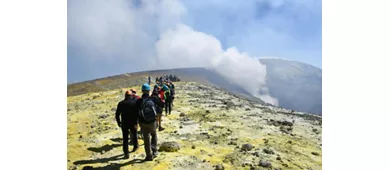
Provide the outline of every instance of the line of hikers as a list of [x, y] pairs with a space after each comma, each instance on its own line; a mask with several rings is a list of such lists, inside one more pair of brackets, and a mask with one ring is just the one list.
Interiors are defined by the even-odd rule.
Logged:
[[[169, 74], [170, 75], [165, 75], [158, 77], [156, 77], [155, 82], [159, 84], [163, 84], [163, 82], [176, 82], [180, 81], [180, 78], [179, 77], [175, 75]], [[149, 75], [148, 80], [149, 86], [151, 83], [151, 78]]]
[[150, 96], [151, 87], [148, 83], [142, 84], [142, 96], [140, 97], [136, 95], [136, 89], [131, 89], [125, 92], [125, 99], [118, 103], [115, 115], [118, 126], [121, 127], [123, 139], [123, 150], [125, 159], [129, 159], [129, 152], [128, 147], [129, 143], [129, 134], [133, 147], [132, 153], [138, 149], [138, 139], [137, 134], [138, 124], [139, 124], [143, 138], [146, 155], [145, 161], [152, 161], [157, 155], [157, 128], [161, 131], [165, 129], [161, 126], [163, 110], [165, 109], [166, 116], [171, 113], [175, 92], [175, 85], [170, 81], [165, 81], [165, 83], [160, 83], [155, 85]]

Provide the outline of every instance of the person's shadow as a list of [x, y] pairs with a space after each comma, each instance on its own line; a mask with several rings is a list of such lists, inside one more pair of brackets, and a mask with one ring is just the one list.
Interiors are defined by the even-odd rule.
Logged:
[[[128, 162], [122, 163], [113, 163], [105, 166], [97, 167], [87, 166], [83, 167], [83, 169], [81, 170], [119, 170], [121, 167], [126, 166], [132, 164], [142, 163], [145, 162], [144, 160], [140, 159], [134, 159]], [[118, 156], [120, 156], [119, 154]], [[114, 159], [116, 159], [115, 157]]]
[[118, 155], [107, 158], [104, 158], [92, 160], [82, 160], [74, 162], [73, 164], [78, 165], [88, 164], [101, 163], [105, 163], [111, 161], [119, 160], [123, 158], [123, 154], [119, 155]]
[[91, 147], [87, 148], [87, 150], [99, 153], [100, 153], [104, 152], [102, 151], [107, 152], [115, 148], [115, 147], [119, 147], [123, 145], [121, 144], [109, 144], [111, 145], [106, 144], [106, 145], [99, 147]]
[[[114, 156], [111, 157], [91, 160], [82, 160], [76, 161], [72, 164], [77, 165], [93, 164], [100, 163], [107, 163], [111, 161], [113, 161], [120, 160], [124, 158], [124, 155], [122, 154]], [[82, 169], [94, 169], [92, 170], [99, 169], [118, 169], [123, 166], [130, 165], [130, 164], [143, 163], [144, 161], [140, 159], [135, 159], [128, 162], [120, 164], [116, 163], [112, 163], [108, 165], [102, 167], [98, 167], [86, 166]], [[115, 148], [115, 147], [119, 147], [122, 146], [122, 138], [112, 138], [111, 141], [116, 142], [117, 142], [117, 144], [103, 145], [105, 146], [97, 147], [91, 147], [86, 149], [91, 151], [95, 152], [99, 152], [100, 153], [104, 151], [106, 152], [111, 150]]]

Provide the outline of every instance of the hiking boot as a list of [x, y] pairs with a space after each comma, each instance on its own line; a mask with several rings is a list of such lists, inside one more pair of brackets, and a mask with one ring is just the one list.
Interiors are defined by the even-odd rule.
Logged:
[[132, 151], [132, 152], [136, 152], [139, 148], [138, 146], [136, 147], [134, 147]]
[[160, 126], [159, 129], [159, 131], [164, 131], [162, 130], [166, 129]]
[[124, 159], [129, 159], [129, 154], [125, 154], [124, 157]]
[[148, 158], [148, 157], [143, 160], [145, 161], [153, 161], [153, 158]]
[[156, 158], [158, 154], [158, 153], [159, 152], [155, 151], [152, 153], [154, 158]]

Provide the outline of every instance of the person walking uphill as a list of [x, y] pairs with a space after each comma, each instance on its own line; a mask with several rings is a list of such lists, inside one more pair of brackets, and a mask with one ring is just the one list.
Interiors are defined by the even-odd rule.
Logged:
[[[161, 124], [163, 111], [163, 107], [156, 106], [157, 120], [157, 125], [156, 129], [158, 126], [159, 131], [162, 131], [166, 128], [163, 128]], [[165, 103], [164, 96], [164, 94], [161, 88], [156, 85], [154, 88], [153, 93], [152, 91], [152, 96], [155, 97], [159, 98], [162, 103]]]
[[118, 103], [117, 108], [115, 115], [116, 120], [118, 125], [122, 130], [123, 142], [123, 146], [124, 158], [127, 159], [129, 158], [128, 143], [129, 131], [130, 129], [130, 135], [132, 142], [133, 146], [133, 150], [132, 152], [136, 151], [138, 149], [137, 130], [138, 113], [138, 109], [136, 104], [138, 100], [134, 97], [131, 95], [133, 95], [131, 91], [126, 91], [125, 95], [125, 99]]
[[167, 117], [168, 114], [169, 112], [169, 116], [171, 114], [172, 98], [171, 92], [169, 87], [168, 83], [167, 83], [163, 85], [163, 89], [165, 98], [165, 112]]
[[150, 91], [150, 86], [146, 83], [142, 85], [142, 98], [138, 99], [136, 104], [139, 111], [139, 122], [143, 136], [144, 144], [146, 155], [145, 161], [152, 161], [157, 155], [157, 144], [156, 119], [156, 106], [158, 107], [162, 107], [163, 103], [156, 97], [151, 96], [149, 95]]

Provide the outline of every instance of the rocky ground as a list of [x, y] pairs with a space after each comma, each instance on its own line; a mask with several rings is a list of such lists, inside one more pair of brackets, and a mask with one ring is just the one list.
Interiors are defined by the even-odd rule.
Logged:
[[[158, 134], [158, 142], [160, 151], [158, 156], [153, 162], [142, 162], [144, 156], [143, 139], [138, 139], [141, 146], [137, 152], [131, 153], [129, 159], [123, 159], [121, 143], [121, 132], [115, 121], [115, 111], [117, 103], [121, 100], [126, 89], [113, 90], [68, 97], [68, 128], [67, 132], [68, 140], [68, 169], [74, 170], [79, 169], [178, 169], [299, 169], [322, 169], [322, 146], [321, 141], [322, 121], [321, 117], [292, 111], [248, 101], [214, 87], [193, 83], [176, 82], [176, 97], [172, 114], [163, 117], [163, 125], [166, 129]], [[135, 87], [138, 91], [140, 87]]]

